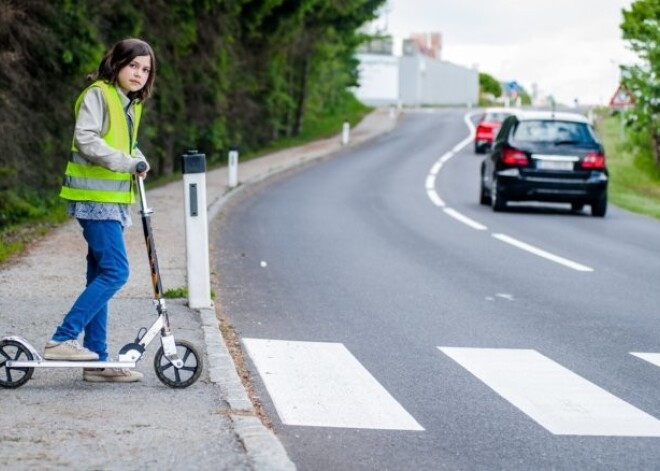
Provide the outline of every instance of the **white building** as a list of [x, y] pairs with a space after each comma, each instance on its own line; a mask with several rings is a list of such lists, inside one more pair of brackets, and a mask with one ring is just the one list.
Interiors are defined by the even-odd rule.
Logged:
[[359, 73], [360, 77], [360, 86], [355, 89], [356, 96], [363, 102], [373, 106], [394, 105], [411, 106], [438, 106], [449, 105], [470, 106], [478, 104], [479, 94], [479, 75], [478, 70], [439, 60], [439, 50], [431, 54], [422, 52], [418, 42], [414, 40], [404, 41], [403, 53], [402, 57], [392, 56], [391, 51], [384, 51], [380, 47], [378, 53], [370, 52], [368, 47], [356, 56], [360, 61]]
[[385, 106], [399, 103], [400, 89], [399, 58], [392, 55], [361, 53], [357, 55], [360, 62], [359, 71], [360, 86], [355, 89], [354, 92], [357, 98], [364, 103], [373, 106]]

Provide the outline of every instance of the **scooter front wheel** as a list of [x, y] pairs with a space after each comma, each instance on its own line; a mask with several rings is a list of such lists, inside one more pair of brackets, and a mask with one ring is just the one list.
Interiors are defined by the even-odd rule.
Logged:
[[25, 361], [29, 361], [33, 360], [33, 356], [29, 349], [19, 342], [14, 340], [2, 340], [0, 343], [0, 387], [5, 388], [18, 388], [27, 382], [32, 376], [35, 368], [21, 367], [8, 367], [6, 364], [8, 360], [16, 361], [20, 360]]
[[187, 341], [177, 340], [175, 343], [178, 357], [183, 361], [183, 366], [180, 368], [175, 367], [165, 355], [162, 345], [158, 350], [154, 359], [154, 366], [157, 377], [164, 384], [173, 388], [185, 388], [195, 383], [199, 378], [202, 372], [203, 366], [203, 362], [202, 358], [193, 345]]

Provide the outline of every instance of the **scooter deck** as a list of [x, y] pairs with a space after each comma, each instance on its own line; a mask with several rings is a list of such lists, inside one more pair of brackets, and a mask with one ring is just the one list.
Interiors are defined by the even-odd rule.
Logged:
[[36, 359], [34, 360], [28, 360], [20, 361], [8, 360], [5, 365], [10, 368], [16, 367], [35, 368], [44, 367], [51, 368], [136, 368], [136, 362], [104, 361], [68, 361], [52, 360]]
[[137, 361], [92, 361], [48, 360], [44, 359], [38, 351], [28, 342], [23, 337], [17, 336], [10, 336], [1, 340], [13, 341], [20, 343], [32, 354], [32, 360], [7, 360], [4, 366], [8, 368], [44, 368], [48, 367], [71, 368], [135, 368]]

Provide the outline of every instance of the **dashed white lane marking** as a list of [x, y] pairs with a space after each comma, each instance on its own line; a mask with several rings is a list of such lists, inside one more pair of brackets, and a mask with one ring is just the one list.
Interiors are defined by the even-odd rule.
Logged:
[[434, 190], [435, 184], [436, 176], [431, 174], [430, 173], [427, 177], [426, 184], [426, 189], [429, 190], [436, 191]]
[[[457, 144], [449, 151], [441, 156], [433, 165], [426, 178], [425, 187], [429, 199], [437, 206], [443, 209], [446, 214], [458, 221], [476, 230], [487, 230], [488, 227], [466, 216], [452, 208], [447, 207], [446, 204], [439, 195], [435, 188], [437, 177], [444, 164], [465, 147], [472, 142], [475, 127], [470, 118], [475, 113], [468, 113], [464, 116], [464, 120], [470, 131], [470, 135], [462, 141]], [[592, 268], [553, 254], [503, 234], [491, 234], [496, 238], [528, 252], [554, 262], [581, 272], [594, 272]]]
[[494, 233], [493, 232], [492, 237], [514, 246], [530, 253], [578, 271], [587, 272], [591, 272], [594, 270], [589, 267], [570, 260], [553, 254], [531, 245], [513, 238], [504, 234]]
[[304, 342], [247, 338], [243, 340], [249, 355], [256, 366], [283, 423], [289, 425], [423, 431], [422, 427], [359, 362], [341, 343]]
[[466, 216], [451, 208], [444, 208], [444, 212], [455, 219], [477, 230], [487, 230], [487, 227], [473, 220]]
[[[444, 201], [440, 197], [435, 189], [436, 179], [444, 164], [465, 147], [471, 143], [473, 139], [474, 126], [470, 119], [471, 114], [464, 115], [464, 120], [470, 130], [470, 134], [462, 141], [455, 145], [452, 149], [441, 156], [432, 166], [426, 179], [425, 186], [429, 199], [437, 206], [443, 208], [446, 206]], [[453, 209], [448, 208], [444, 211], [452, 217], [461, 222], [477, 230], [484, 230], [488, 228]]]
[[528, 416], [552, 433], [559, 435], [660, 437], [660, 421], [533, 350], [437, 347], [443, 352]]
[[634, 352], [630, 352], [630, 354], [635, 356], [659, 367], [660, 367], [660, 353], [654, 353]]
[[444, 200], [443, 202], [434, 190], [428, 190], [427, 193], [429, 197], [434, 204], [439, 207], [444, 207], [445, 205]]

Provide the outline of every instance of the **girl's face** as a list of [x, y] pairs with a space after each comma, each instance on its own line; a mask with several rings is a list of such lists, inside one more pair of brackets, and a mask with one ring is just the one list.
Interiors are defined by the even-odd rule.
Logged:
[[127, 94], [130, 92], [135, 92], [141, 90], [147, 82], [151, 69], [151, 58], [148, 54], [143, 56], [137, 56], [128, 64], [121, 69], [120, 70], [117, 78], [119, 87]]

